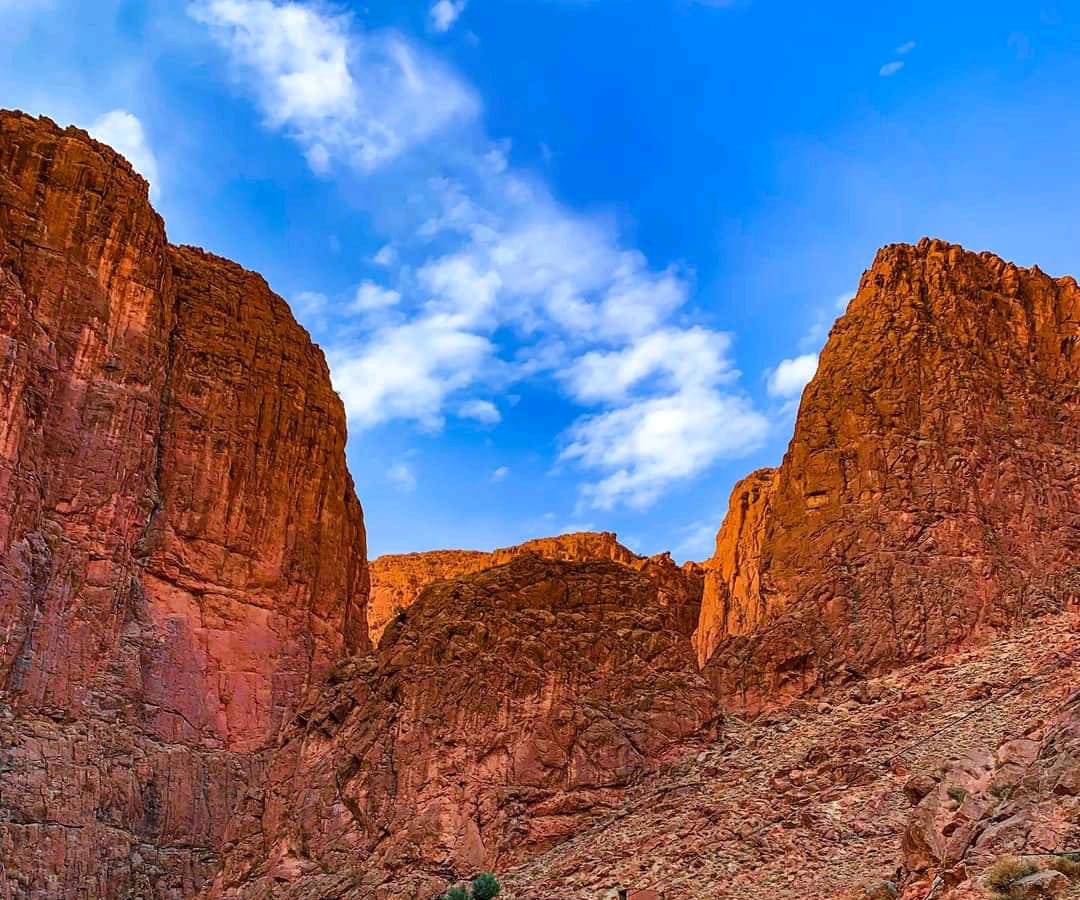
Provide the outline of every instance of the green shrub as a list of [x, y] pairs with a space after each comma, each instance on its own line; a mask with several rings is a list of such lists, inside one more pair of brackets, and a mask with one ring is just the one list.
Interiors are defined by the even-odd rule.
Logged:
[[475, 878], [472, 884], [472, 896], [473, 900], [492, 900], [499, 895], [501, 891], [501, 887], [498, 881], [492, 873], [484, 873]]
[[490, 873], [483, 873], [472, 880], [471, 893], [465, 885], [459, 885], [452, 887], [443, 895], [442, 900], [482, 900], [492, 900], [500, 894], [502, 888], [495, 876]]
[[1025, 861], [1013, 856], [1007, 856], [1001, 858], [988, 869], [984, 878], [985, 885], [998, 897], [1008, 897], [1009, 891], [1013, 884], [1023, 878], [1033, 874], [1040, 869], [1033, 862]]
[[967, 796], [967, 791], [961, 787], [951, 787], [946, 791], [949, 797], [959, 804], [963, 804]]

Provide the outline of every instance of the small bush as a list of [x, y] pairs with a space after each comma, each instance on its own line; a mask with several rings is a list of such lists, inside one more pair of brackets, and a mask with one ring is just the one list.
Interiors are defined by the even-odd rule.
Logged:
[[949, 797], [959, 804], [963, 804], [967, 796], [967, 791], [961, 787], [951, 787], [946, 791]]
[[471, 893], [465, 885], [458, 885], [451, 888], [444, 894], [442, 900], [492, 900], [500, 894], [502, 888], [495, 876], [490, 873], [483, 873], [472, 880]]
[[1008, 897], [1009, 891], [1013, 884], [1023, 878], [1033, 874], [1040, 869], [1033, 862], [1025, 861], [1013, 856], [1007, 856], [1001, 858], [988, 869], [984, 878], [985, 885], [998, 897]]
[[484, 873], [475, 878], [472, 884], [472, 896], [473, 900], [492, 900], [499, 895], [501, 891], [501, 887], [498, 881], [492, 873]]
[[1048, 869], [1054, 869], [1072, 880], [1080, 878], [1080, 854], [1069, 854], [1048, 857], [1044, 862], [1044, 867]]

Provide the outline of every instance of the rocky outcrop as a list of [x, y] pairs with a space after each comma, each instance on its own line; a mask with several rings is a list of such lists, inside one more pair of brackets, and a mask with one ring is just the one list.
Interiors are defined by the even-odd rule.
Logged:
[[572, 562], [610, 560], [642, 572], [658, 584], [661, 603], [670, 609], [677, 621], [677, 628], [688, 636], [692, 634], [699, 618], [704, 578], [701, 568], [692, 562], [678, 567], [667, 553], [649, 557], [639, 556], [618, 542], [615, 534], [608, 532], [582, 532], [531, 540], [522, 544], [490, 552], [451, 550], [382, 556], [371, 563], [371, 594], [368, 609], [368, 624], [372, 640], [376, 642], [394, 616], [411, 606], [427, 586], [441, 580], [452, 579], [504, 564], [524, 555], [534, 555], [547, 559]]
[[616, 804], [631, 784], [687, 748], [688, 739], [712, 736], [714, 700], [693, 659], [689, 642], [673, 628], [653, 580], [612, 562], [562, 563], [524, 554], [506, 565], [456, 580], [434, 583], [383, 636], [376, 657], [352, 658], [335, 671], [318, 702], [295, 719], [271, 765], [267, 796], [253, 799], [234, 824], [233, 847], [214, 895], [261, 898], [274, 886], [275, 897], [432, 897], [457, 877], [523, 859], [566, 838]]
[[1069, 600], [1068, 573], [1080, 557], [1080, 290], [1073, 278], [1058, 278], [938, 241], [923, 240], [918, 246], [898, 245], [882, 249], [821, 355], [817, 374], [804, 393], [790, 448], [776, 473], [759, 473], [738, 487], [712, 562], [696, 648], [714, 684], [732, 705], [753, 709], [839, 678], [872, 672], [959, 646]]
[[226, 823], [237, 800], [258, 784], [263, 749], [334, 659], [368, 646], [365, 611], [367, 582], [362, 514], [344, 463], [345, 419], [321, 353], [260, 277], [197, 250], [170, 247], [143, 182], [120, 156], [83, 133], [14, 113], [0, 113], [0, 695], [4, 709], [0, 771], [0, 895], [32, 897], [191, 896], [213, 875]]

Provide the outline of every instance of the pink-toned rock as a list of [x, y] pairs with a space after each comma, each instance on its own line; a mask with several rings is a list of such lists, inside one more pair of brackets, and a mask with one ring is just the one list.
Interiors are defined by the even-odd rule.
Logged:
[[272, 888], [281, 897], [430, 897], [456, 879], [520, 860], [564, 840], [616, 804], [631, 784], [686, 749], [687, 740], [713, 733], [714, 700], [707, 683], [698, 675], [689, 642], [674, 629], [653, 580], [612, 562], [561, 563], [526, 554], [503, 566], [432, 586], [384, 634], [376, 657], [356, 658], [342, 665], [317, 703], [294, 721], [270, 767], [270, 790], [249, 804], [230, 829], [231, 852], [213, 895], [221, 897], [262, 897]]
[[6, 716], [0, 724], [0, 897], [192, 896], [214, 873], [224, 828], [238, 799], [258, 787], [263, 749], [335, 658], [368, 647], [365, 611], [367, 583], [362, 514], [344, 463], [345, 419], [321, 353], [261, 278], [197, 250], [169, 247], [162, 222], [148, 204], [146, 185], [120, 156], [81, 132], [13, 113], [0, 113], [0, 695]]
[[577, 561], [610, 560], [642, 572], [658, 584], [661, 602], [671, 610], [681, 631], [689, 637], [697, 626], [700, 611], [704, 572], [695, 563], [677, 566], [666, 552], [650, 557], [639, 556], [618, 542], [615, 534], [608, 532], [582, 532], [531, 540], [522, 544], [487, 553], [478, 551], [446, 550], [383, 556], [371, 562], [371, 593], [368, 608], [368, 624], [372, 640], [377, 643], [383, 631], [394, 617], [417, 600], [424, 588], [438, 581], [456, 578], [507, 563], [523, 555], [535, 555], [547, 559], [572, 562]]

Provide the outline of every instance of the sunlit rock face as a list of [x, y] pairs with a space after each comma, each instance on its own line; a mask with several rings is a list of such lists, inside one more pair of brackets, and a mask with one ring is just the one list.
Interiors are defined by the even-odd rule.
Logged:
[[552, 560], [569, 561], [610, 560], [643, 572], [658, 584], [662, 603], [670, 607], [677, 618], [679, 630], [690, 636], [697, 626], [704, 580], [702, 568], [691, 562], [678, 567], [667, 553], [646, 557], [636, 554], [618, 542], [615, 534], [607, 532], [582, 532], [533, 540], [489, 553], [476, 551], [446, 550], [383, 556], [371, 562], [371, 594], [368, 609], [368, 623], [373, 643], [377, 642], [382, 632], [397, 613], [408, 608], [417, 599], [424, 588], [435, 582], [475, 573], [529, 554]]
[[708, 572], [696, 648], [713, 683], [732, 705], [753, 708], [840, 677], [871, 672], [959, 645], [1068, 599], [1064, 580], [1080, 558], [1080, 291], [1072, 278], [1058, 278], [936, 240], [895, 246], [881, 250], [821, 355], [818, 372], [803, 395], [792, 441], [779, 470], [758, 472], [737, 487]]
[[226, 823], [237, 800], [260, 780], [259, 754], [334, 659], [368, 646], [365, 609], [367, 582], [363, 520], [344, 461], [345, 419], [321, 353], [259, 276], [197, 250], [169, 246], [162, 221], [148, 204], [146, 184], [118, 154], [79, 131], [15, 113], [0, 113], [0, 674], [4, 709], [0, 797], [0, 895], [37, 897], [190, 896], [212, 877]]
[[376, 654], [346, 661], [331, 676], [318, 702], [296, 717], [271, 765], [266, 795], [253, 798], [229, 829], [230, 852], [214, 896], [263, 897], [272, 888], [286, 897], [433, 897], [454, 879], [525, 859], [571, 836], [615, 806], [634, 782], [703, 741], [715, 740], [714, 695], [697, 670], [690, 643], [677, 629], [654, 581], [628, 567], [610, 562], [566, 563], [523, 554], [502, 567], [432, 585], [385, 631]]

